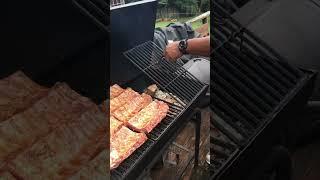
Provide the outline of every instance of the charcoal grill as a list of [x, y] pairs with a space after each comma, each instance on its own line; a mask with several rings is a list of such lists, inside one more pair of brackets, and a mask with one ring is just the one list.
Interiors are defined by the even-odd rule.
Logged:
[[212, 48], [211, 93], [211, 107], [212, 111], [211, 124], [219, 133], [211, 133], [211, 179], [231, 180], [236, 179], [247, 179], [251, 172], [264, 161], [267, 154], [271, 152], [272, 147], [279, 144], [286, 147], [288, 141], [280, 139], [288, 138], [286, 133], [287, 129], [291, 123], [295, 123], [295, 115], [303, 106], [311, 94], [316, 73], [312, 71], [295, 68], [287, 63], [285, 59], [278, 54], [271, 48], [231, 17], [226, 10], [217, 3], [214, 2], [213, 18], [212, 18], [214, 26], [211, 33]]
[[[169, 112], [165, 119], [148, 134], [148, 140], [117, 168], [111, 172], [111, 179], [134, 179], [143, 176], [145, 171], [148, 171], [160, 157], [174, 139], [178, 133], [190, 119], [196, 116], [198, 124], [201, 117], [200, 112], [195, 110], [200, 98], [204, 96], [208, 88], [208, 86], [202, 83], [180, 65], [163, 59], [163, 50], [159, 48], [156, 44], [150, 41], [148, 41], [123, 53], [128, 60], [128, 63], [133, 63], [136, 67], [142, 71], [148, 80], [149, 84], [156, 83], [161, 90], [168, 93], [171, 93], [177, 96], [176, 101], [180, 103], [180, 105], [175, 105], [168, 103], [170, 108]], [[199, 132], [198, 132], [196, 141], [195, 160], [197, 165], [199, 149]], [[131, 81], [121, 85], [125, 87], [131, 87], [135, 90], [134, 83]], [[201, 127], [199, 123], [197, 127]]]
[[[111, 171], [111, 179], [139, 179], [146, 175], [168, 147], [173, 141], [179, 132], [190, 119], [195, 119], [197, 130], [199, 133], [201, 116], [196, 108], [200, 98], [204, 96], [208, 87], [200, 82], [178, 64], [167, 61], [162, 58], [163, 51], [152, 42], [154, 34], [157, 0], [144, 0], [138, 2], [117, 6], [111, 8], [111, 29], [110, 34], [111, 42], [110, 77], [111, 84], [117, 84], [123, 87], [130, 87], [141, 94], [148, 85], [155, 84], [164, 92], [173, 94], [177, 96], [176, 100], [180, 103], [180, 107], [169, 103], [169, 112], [163, 121], [148, 134], [148, 140], [130, 156], [115, 169]], [[200, 136], [196, 134], [195, 164], [197, 164], [199, 149], [198, 147]]]

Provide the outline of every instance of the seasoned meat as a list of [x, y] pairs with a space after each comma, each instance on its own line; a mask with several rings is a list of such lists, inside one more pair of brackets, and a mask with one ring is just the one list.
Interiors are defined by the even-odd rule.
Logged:
[[143, 94], [140, 96], [135, 97], [132, 101], [117, 109], [113, 114], [117, 119], [125, 123], [135, 115], [142, 109], [152, 102], [152, 97], [146, 94]]
[[115, 137], [111, 140], [110, 153], [110, 169], [114, 169], [114, 168], [118, 167], [119, 164], [127, 158], [137, 149], [144, 143], [147, 139], [146, 135], [142, 133], [136, 133], [132, 131], [126, 127], [123, 126], [114, 136]]
[[165, 103], [164, 102], [155, 100], [142, 110], [135, 116], [128, 121], [128, 125], [135, 130], [139, 132], [143, 132], [148, 133], [152, 131], [152, 129], [158, 125], [166, 115], [169, 109], [169, 106]]
[[112, 116], [110, 118], [110, 138], [113, 137], [116, 132], [120, 129], [123, 124], [123, 123], [119, 121], [115, 118]]
[[126, 90], [117, 97], [114, 98], [110, 100], [110, 114], [122, 106], [132, 101], [134, 98], [139, 96], [139, 94], [130, 88], [127, 88]]
[[54, 131], [48, 135], [42, 138], [30, 147], [20, 154], [13, 160], [9, 164], [10, 170], [15, 173], [26, 179], [43, 179], [44, 176], [47, 179], [58, 179], [60, 169], [67, 164], [75, 160], [80, 154], [82, 159], [88, 159], [93, 155], [89, 154], [85, 154], [84, 152], [90, 152], [87, 148], [93, 145], [97, 142], [97, 135], [101, 135], [101, 128], [106, 126], [106, 121], [105, 116], [97, 106], [85, 112], [75, 121], [61, 125]]
[[10, 76], [1, 80], [0, 81], [0, 122], [5, 120], [11, 117], [15, 114], [24, 110], [43, 97], [47, 94], [48, 90], [45, 88], [36, 84], [24, 74], [20, 70]]
[[26, 110], [1, 123], [0, 128], [0, 160], [3, 160], [7, 158], [11, 158], [18, 152], [29, 146], [37, 139], [47, 134], [60, 125], [78, 118], [82, 112], [91, 107], [96, 105], [88, 99], [81, 96], [69, 88], [65, 83], [57, 83], [50, 91], [46, 97], [44, 97]]
[[123, 92], [126, 91], [124, 89], [119, 86], [119, 85], [116, 84], [110, 87], [110, 99], [112, 99], [118, 96]]

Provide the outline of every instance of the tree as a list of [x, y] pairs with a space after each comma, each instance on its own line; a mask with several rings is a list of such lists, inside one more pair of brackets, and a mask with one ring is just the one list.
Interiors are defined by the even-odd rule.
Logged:
[[211, 11], [210, 10], [210, 0], [201, 0], [200, 7], [201, 12]]

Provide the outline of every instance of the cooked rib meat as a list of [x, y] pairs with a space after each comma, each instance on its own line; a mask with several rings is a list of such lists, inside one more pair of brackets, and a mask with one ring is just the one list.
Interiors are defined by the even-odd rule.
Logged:
[[65, 83], [57, 83], [50, 91], [46, 97], [44, 97], [29, 108], [21, 113], [20, 113], [1, 123], [0, 128], [0, 161], [6, 159], [10, 159], [16, 155], [16, 153], [32, 144], [38, 138], [45, 135], [60, 125], [64, 123], [78, 118], [82, 112], [91, 107], [96, 105], [88, 99], [81, 96], [69, 88]]
[[149, 95], [143, 93], [141, 96], [139, 96], [135, 97], [132, 101], [117, 109], [113, 114], [117, 119], [125, 123], [135, 115], [142, 109], [152, 102], [152, 97]]
[[116, 132], [120, 129], [123, 124], [123, 123], [119, 121], [115, 118], [112, 116], [110, 118], [110, 138], [112, 138]]
[[10, 76], [1, 80], [0, 81], [0, 122], [5, 120], [9, 118], [15, 114], [22, 111], [30, 106], [35, 102], [47, 94], [47, 89], [38, 85], [31, 80], [20, 71], [18, 71]]
[[135, 130], [139, 132], [143, 132], [147, 133], [151, 132], [152, 129], [157, 126], [166, 115], [169, 109], [169, 106], [165, 103], [164, 102], [155, 100], [142, 110], [135, 116], [128, 121], [128, 125]]
[[146, 135], [142, 133], [136, 133], [132, 131], [126, 127], [123, 126], [114, 136], [114, 137], [111, 142], [110, 151], [110, 169], [113, 169], [117, 167], [121, 162], [127, 158], [137, 149], [144, 143], [147, 139]]
[[110, 87], [110, 99], [112, 99], [118, 96], [123, 92], [126, 91], [124, 89], [119, 86], [119, 85], [116, 84]]
[[120, 107], [128, 103], [134, 99], [135, 97], [139, 96], [139, 94], [131, 89], [132, 88], [127, 88], [126, 90], [117, 97], [116, 97], [111, 100], [110, 101], [110, 114], [116, 110]]
[[[58, 179], [60, 169], [71, 161], [88, 147], [97, 141], [97, 134], [100, 134], [101, 128], [106, 125], [106, 121], [105, 116], [97, 106], [83, 113], [80, 118], [69, 123], [63, 124], [54, 131], [45, 137], [42, 138], [22, 153], [9, 163], [9, 167], [12, 172], [19, 175], [25, 179], [43, 179], [44, 176], [47, 179]], [[92, 155], [89, 154], [87, 158]]]

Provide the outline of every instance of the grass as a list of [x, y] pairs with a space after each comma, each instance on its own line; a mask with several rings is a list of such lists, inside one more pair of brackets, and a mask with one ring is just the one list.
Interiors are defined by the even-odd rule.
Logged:
[[[157, 22], [155, 26], [156, 28], [159, 27], [165, 27], [169, 24], [173, 22], [169, 21], [160, 21], [162, 22]], [[202, 24], [201, 20], [199, 21], [198, 21], [191, 23], [193, 29], [196, 29], [202, 26]], [[183, 23], [189, 20], [190, 19], [192, 19], [192, 17], [190, 18], [181, 18], [176, 21], [182, 23]], [[208, 22], [210, 22], [210, 17], [208, 18]], [[210, 31], [210, 23], [209, 24], [209, 33]]]

